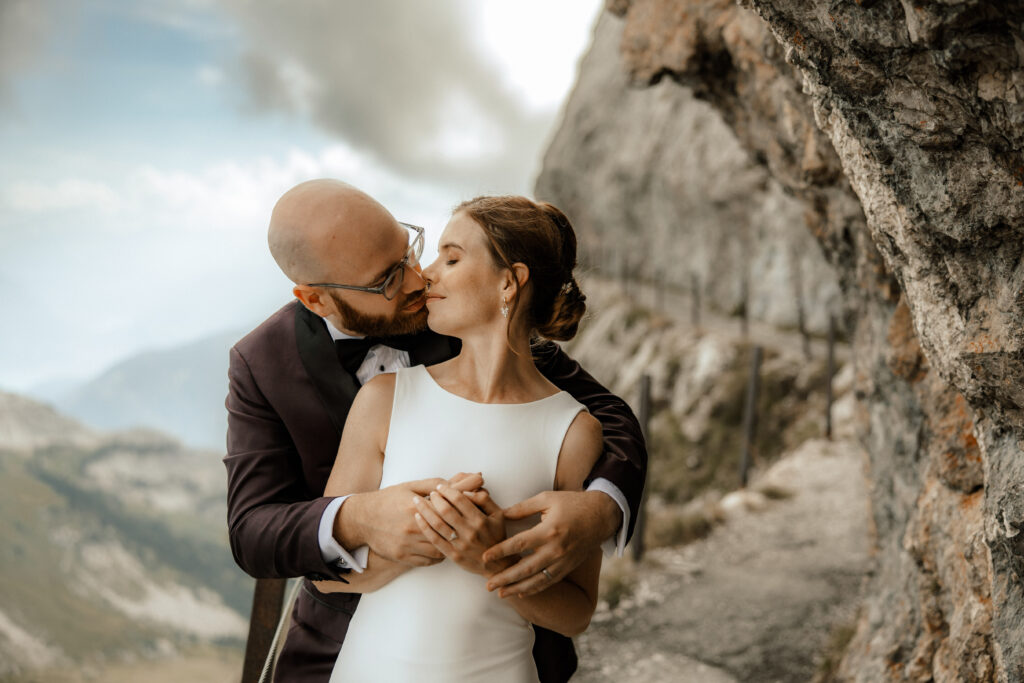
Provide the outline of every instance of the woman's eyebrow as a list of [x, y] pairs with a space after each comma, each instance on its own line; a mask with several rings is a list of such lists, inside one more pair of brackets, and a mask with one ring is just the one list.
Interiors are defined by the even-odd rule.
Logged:
[[466, 251], [459, 244], [452, 242], [448, 242], [441, 245], [440, 250], [452, 248], [461, 250], [462, 251]]

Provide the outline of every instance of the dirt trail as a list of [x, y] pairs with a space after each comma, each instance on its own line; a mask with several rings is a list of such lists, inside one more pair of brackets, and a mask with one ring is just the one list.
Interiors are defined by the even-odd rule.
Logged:
[[633, 596], [611, 611], [599, 609], [589, 630], [579, 639], [580, 669], [574, 680], [582, 683], [671, 681], [678, 683], [809, 681], [814, 675], [831, 638], [854, 622], [860, 585], [868, 565], [868, 503], [863, 472], [864, 455], [857, 445], [848, 441], [811, 440], [775, 464], [754, 484], [780, 486], [794, 492], [791, 498], [767, 501], [761, 510], [739, 510], [705, 540], [680, 548], [653, 550], [635, 570]]

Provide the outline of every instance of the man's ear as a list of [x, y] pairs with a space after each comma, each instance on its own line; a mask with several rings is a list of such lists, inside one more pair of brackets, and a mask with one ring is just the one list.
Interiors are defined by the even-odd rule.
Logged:
[[321, 317], [326, 317], [334, 313], [334, 309], [317, 290], [305, 285], [297, 285], [292, 290], [294, 295], [308, 310]]
[[506, 271], [506, 275], [502, 293], [503, 297], [507, 300], [514, 296], [517, 291], [525, 286], [529, 278], [529, 267], [520, 262], [518, 262], [512, 265], [511, 271]]

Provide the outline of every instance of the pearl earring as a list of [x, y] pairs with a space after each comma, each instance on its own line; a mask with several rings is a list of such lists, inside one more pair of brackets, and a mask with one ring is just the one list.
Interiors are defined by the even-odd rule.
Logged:
[[504, 300], [501, 307], [501, 310], [503, 317], [507, 319], [508, 317], [509, 309], [508, 302]]

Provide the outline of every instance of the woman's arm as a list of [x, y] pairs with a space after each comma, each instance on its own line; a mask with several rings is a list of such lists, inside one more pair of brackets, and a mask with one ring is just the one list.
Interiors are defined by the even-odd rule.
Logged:
[[[504, 538], [504, 522], [501, 510], [486, 494], [463, 494], [443, 484], [429, 499], [419, 501], [417, 519], [424, 534], [441, 552], [467, 570], [489, 578], [514, 563], [516, 558], [506, 558], [487, 564], [482, 559], [483, 552]], [[506, 597], [504, 590], [500, 593], [519, 614], [532, 623], [568, 636], [576, 635], [586, 629], [596, 606], [598, 580], [601, 563], [601, 551], [595, 548], [578, 567], [561, 580], [540, 593], [523, 597]], [[561, 490], [579, 490], [602, 449], [602, 425], [589, 414], [581, 412], [572, 423], [563, 442], [556, 471], [556, 489]]]
[[[595, 547], [580, 565], [560, 581], [540, 593], [523, 597], [504, 597], [518, 613], [530, 622], [568, 636], [574, 636], [586, 630], [597, 604], [598, 582], [602, 557], [600, 549]], [[556, 471], [555, 489], [562, 491], [580, 491], [589, 473], [602, 453], [603, 440], [601, 423], [589, 413], [581, 412], [572, 423], [562, 444]]]
[[[396, 376], [389, 373], [376, 376], [357, 393], [348, 415], [336, 458], [323, 495], [333, 497], [378, 490], [381, 481], [384, 452], [389, 428]], [[366, 569], [361, 573], [353, 571], [345, 576], [348, 583], [337, 581], [313, 582], [321, 592], [365, 593], [375, 591], [412, 567], [387, 559], [370, 550]]]
[[346, 575], [347, 582], [335, 581], [316, 581], [312, 582], [320, 592], [325, 593], [343, 592], [348, 593], [368, 593], [376, 591], [413, 567], [387, 559], [370, 550], [367, 559], [367, 566], [362, 573], [352, 572]]

